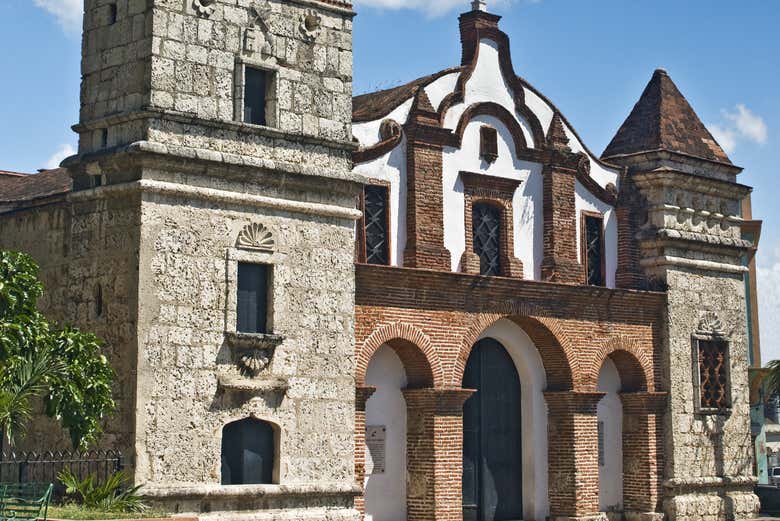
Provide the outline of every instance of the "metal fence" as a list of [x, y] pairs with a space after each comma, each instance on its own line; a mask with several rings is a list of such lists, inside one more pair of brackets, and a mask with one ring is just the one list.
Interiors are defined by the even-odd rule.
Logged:
[[95, 450], [83, 452], [66, 451], [44, 452], [40, 453], [32, 452], [14, 452], [0, 454], [0, 482], [6, 482], [23, 483], [32, 482], [54, 483], [54, 497], [58, 499], [63, 497], [66, 488], [57, 479], [58, 473], [65, 469], [70, 470], [78, 479], [83, 479], [89, 476], [93, 476], [96, 484], [103, 484], [110, 475], [122, 469], [122, 457], [120, 451], [110, 450]]

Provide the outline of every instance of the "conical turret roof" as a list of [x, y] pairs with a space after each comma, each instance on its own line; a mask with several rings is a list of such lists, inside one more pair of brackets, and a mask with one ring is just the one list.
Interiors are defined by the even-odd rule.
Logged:
[[603, 153], [602, 158], [660, 150], [684, 154], [722, 163], [732, 163], [727, 155], [701, 121], [691, 106], [664, 69], [657, 69], [632, 111]]

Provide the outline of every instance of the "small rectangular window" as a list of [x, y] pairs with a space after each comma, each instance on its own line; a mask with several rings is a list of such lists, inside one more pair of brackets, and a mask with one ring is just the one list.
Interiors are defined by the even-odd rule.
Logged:
[[259, 125], [266, 125], [266, 95], [268, 84], [268, 71], [245, 66], [244, 91], [244, 122]]
[[728, 348], [728, 342], [716, 340], [704, 340], [698, 339], [697, 344], [699, 371], [699, 390], [700, 408], [704, 410], [721, 411], [730, 408], [728, 360], [727, 352]]
[[237, 331], [245, 333], [267, 333], [268, 291], [269, 266], [260, 264], [238, 263], [237, 288]]
[[112, 3], [108, 5], [109, 12], [108, 13], [108, 25], [112, 25], [116, 23], [117, 19], [117, 7], [116, 3]]
[[583, 261], [585, 265], [586, 281], [586, 285], [603, 286], [605, 282], [603, 216], [585, 215], [583, 222], [583, 240], [584, 244], [583, 251]]
[[497, 133], [497, 129], [487, 126], [482, 126], [480, 129], [480, 157], [489, 163], [493, 163], [498, 158]]
[[369, 185], [364, 188], [364, 214], [365, 262], [370, 264], [389, 265], [389, 207], [388, 186]]

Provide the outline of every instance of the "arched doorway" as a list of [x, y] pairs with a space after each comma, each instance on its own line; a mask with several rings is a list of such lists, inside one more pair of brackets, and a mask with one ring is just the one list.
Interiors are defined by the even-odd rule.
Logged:
[[478, 390], [464, 405], [463, 430], [463, 497], [464, 521], [500, 521], [519, 520], [523, 518], [522, 463], [521, 385], [514, 362], [502, 344], [491, 338], [485, 338], [474, 345], [467, 363], [463, 379], [463, 388]]
[[599, 473], [599, 510], [608, 513], [610, 517], [619, 516], [623, 509], [623, 468], [622, 425], [623, 421], [622, 406], [619, 394], [622, 388], [621, 378], [617, 368], [612, 360], [608, 358], [604, 362], [600, 370], [598, 378], [598, 391], [606, 393], [604, 397], [599, 401], [597, 408], [598, 455]]
[[376, 444], [377, 440], [368, 440], [366, 459], [367, 465], [364, 485], [366, 505], [365, 516], [366, 521], [403, 521], [407, 519], [406, 477], [407, 469], [406, 460], [407, 414], [406, 405], [402, 391], [407, 385], [407, 374], [401, 360], [391, 347], [383, 344], [374, 354], [368, 365], [366, 373], [366, 384], [377, 388], [366, 404], [366, 425], [367, 437], [373, 434], [381, 438], [378, 442], [382, 458], [381, 462], [376, 460], [369, 447]]

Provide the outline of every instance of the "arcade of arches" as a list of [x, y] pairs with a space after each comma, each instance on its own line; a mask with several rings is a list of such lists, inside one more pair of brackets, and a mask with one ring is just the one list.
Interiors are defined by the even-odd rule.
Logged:
[[[656, 387], [660, 370], [654, 358], [655, 333], [652, 322], [662, 301], [649, 294], [613, 293], [613, 300], [626, 300], [620, 305], [572, 306], [572, 295], [581, 289], [550, 286], [548, 292], [567, 291], [569, 299], [554, 301], [550, 294], [545, 302], [558, 304], [557, 311], [545, 307], [538, 298], [492, 313], [476, 313], [453, 309], [456, 305], [426, 302], [434, 293], [418, 293], [414, 306], [370, 305], [372, 294], [358, 295], [356, 395], [356, 474], [365, 491], [357, 506], [370, 521], [430, 520], [501, 521], [625, 516], [629, 519], [657, 519], [661, 510], [661, 475], [663, 467], [663, 415], [667, 395]], [[485, 302], [484, 310], [496, 305]]]

